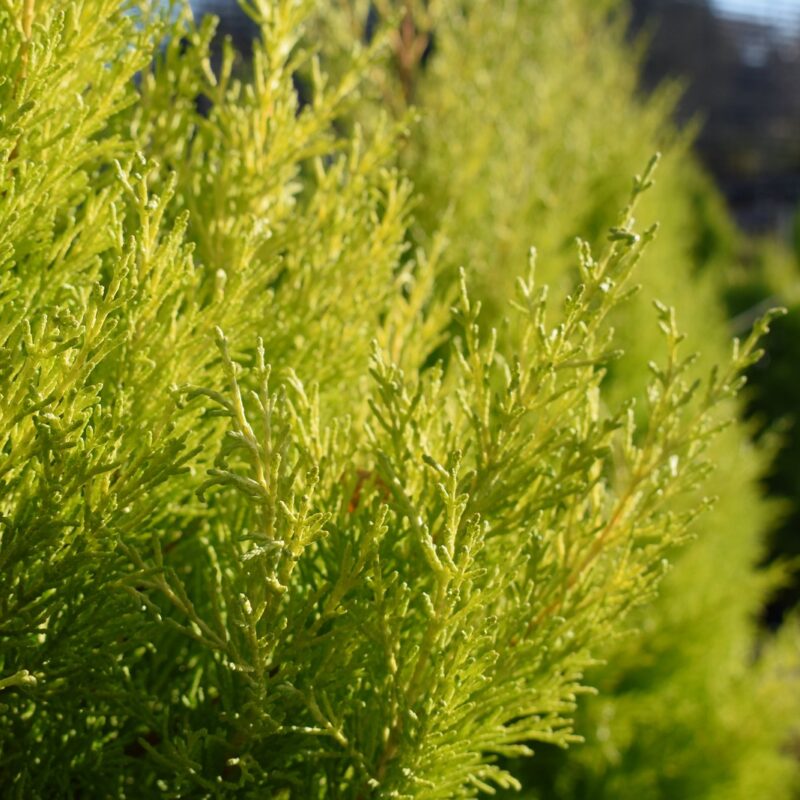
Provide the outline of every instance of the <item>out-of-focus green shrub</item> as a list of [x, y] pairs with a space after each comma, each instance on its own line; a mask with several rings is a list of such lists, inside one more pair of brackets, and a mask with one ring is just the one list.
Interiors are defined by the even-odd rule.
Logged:
[[779, 518], [769, 537], [766, 557], [770, 563], [785, 564], [790, 576], [771, 596], [764, 615], [767, 624], [773, 628], [794, 612], [800, 600], [800, 538], [798, 534], [800, 527], [800, 380], [797, 366], [800, 360], [800, 250], [796, 241], [794, 251], [773, 240], [760, 239], [744, 243], [742, 267], [729, 273], [725, 294], [734, 329], [745, 331], [764, 308], [779, 303], [787, 308], [788, 314], [778, 321], [765, 341], [768, 357], [748, 371], [747, 413], [755, 436], [775, 452], [763, 482], [770, 494], [781, 504]]

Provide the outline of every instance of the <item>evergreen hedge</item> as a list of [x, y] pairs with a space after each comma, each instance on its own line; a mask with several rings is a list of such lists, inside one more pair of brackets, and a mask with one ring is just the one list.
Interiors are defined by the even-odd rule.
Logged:
[[[587, 2], [452, 3], [392, 7], [341, 4], [264, 0], [247, 5], [260, 30], [249, 70], [238, 70], [230, 46], [211, 67], [212, 20], [195, 27], [187, 12], [112, 0], [4, 0], [0, 12], [0, 784], [8, 797], [466, 798], [547, 778], [513, 759], [576, 740], [575, 705], [591, 684], [607, 691], [581, 711], [577, 733], [593, 735], [611, 707], [625, 723], [612, 734], [620, 759], [607, 759], [607, 737], [558, 768], [560, 792], [617, 766], [623, 786], [650, 788], [675, 724], [710, 734], [708, 751], [679, 740], [669, 764], [690, 779], [716, 748], [727, 780], [783, 792], [794, 773], [779, 720], [742, 744], [717, 737], [758, 706], [762, 720], [797, 683], [784, 646], [750, 669], [751, 615], [765, 583], [751, 568], [764, 515], [754, 483], [758, 463], [734, 421], [742, 371], [756, 362], [767, 319], [725, 353], [713, 278], [691, 274], [697, 215], [683, 181], [695, 174], [673, 154], [651, 190], [655, 161], [645, 158], [665, 124], [665, 104], [641, 107], [608, 10]], [[598, 116], [612, 98], [629, 140], [611, 136]], [[633, 220], [636, 207], [675, 226], [666, 238]], [[587, 52], [556, 70], [564, 41], [583, 42]], [[531, 86], [550, 101], [548, 117], [523, 101]], [[557, 120], [575, 112], [571, 152]], [[643, 607], [676, 557], [658, 605]], [[626, 733], [646, 722], [652, 741]], [[642, 674], [635, 697], [619, 687]], [[603, 657], [607, 667], [583, 677]]]

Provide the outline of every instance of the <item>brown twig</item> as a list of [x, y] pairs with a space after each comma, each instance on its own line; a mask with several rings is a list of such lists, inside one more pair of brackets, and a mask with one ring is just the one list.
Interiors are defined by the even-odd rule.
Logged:
[[429, 44], [429, 35], [423, 31], [419, 31], [415, 22], [410, 2], [405, 3], [406, 10], [395, 37], [394, 47], [397, 60], [399, 77], [406, 104], [410, 104], [413, 100], [416, 72], [422, 58]]

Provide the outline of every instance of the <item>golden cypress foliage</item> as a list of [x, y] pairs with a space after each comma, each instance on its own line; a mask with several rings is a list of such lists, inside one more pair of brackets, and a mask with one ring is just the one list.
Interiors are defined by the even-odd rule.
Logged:
[[[729, 354], [698, 366], [670, 305], [648, 305], [653, 341], [649, 371], [620, 356], [621, 329], [641, 312], [632, 275], [648, 259], [656, 227], [638, 227], [633, 213], [651, 187], [656, 159], [648, 162], [600, 236], [591, 224], [569, 259], [549, 245], [542, 253], [541, 281], [526, 224], [501, 259], [509, 289], [485, 290], [496, 220], [465, 214], [457, 201], [486, 202], [487, 184], [450, 188], [453, 212], [441, 236], [438, 206], [417, 201], [407, 173], [423, 188], [422, 153], [438, 149], [429, 130], [416, 151], [403, 104], [418, 97], [424, 124], [427, 101], [415, 81], [424, 43], [407, 15], [374, 40], [339, 49], [345, 19], [306, 0], [258, 0], [246, 6], [260, 28], [249, 76], [238, 78], [230, 46], [212, 70], [213, 21], [195, 26], [187, 11], [109, 0], [6, 2], [0, 6], [0, 658], [0, 783], [9, 797], [465, 798], [520, 784], [509, 759], [530, 753], [531, 743], [571, 744], [577, 698], [589, 689], [584, 674], [630, 624], [629, 612], [651, 599], [675, 549], [695, 530], [721, 428], [732, 419], [742, 370], [755, 362], [766, 319]], [[415, 49], [396, 78], [384, 59], [398, 43]], [[400, 91], [390, 113], [375, 108], [374, 91]], [[325, 25], [339, 32], [326, 50], [315, 33]], [[454, 266], [461, 257], [474, 262], [460, 277]]]

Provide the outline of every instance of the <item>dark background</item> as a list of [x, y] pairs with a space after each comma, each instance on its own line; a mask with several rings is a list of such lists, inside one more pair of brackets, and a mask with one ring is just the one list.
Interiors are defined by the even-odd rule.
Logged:
[[[656, 86], [666, 78], [680, 78], [686, 87], [677, 111], [680, 123], [698, 117], [702, 124], [696, 144], [697, 152], [725, 195], [738, 223], [747, 231], [758, 233], [775, 232], [787, 238], [792, 236], [800, 190], [800, 2], [753, 3], [753, 15], [724, 13], [706, 0], [632, 0], [632, 35], [646, 35], [648, 43], [642, 79], [645, 89]], [[770, 7], [770, 11], [756, 14], [756, 10]]]

